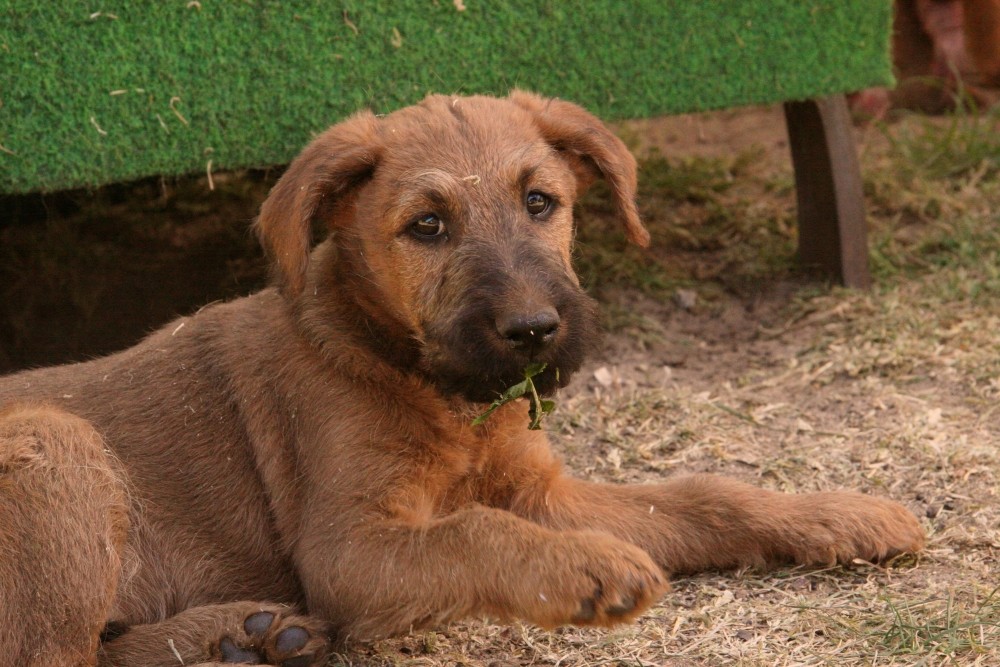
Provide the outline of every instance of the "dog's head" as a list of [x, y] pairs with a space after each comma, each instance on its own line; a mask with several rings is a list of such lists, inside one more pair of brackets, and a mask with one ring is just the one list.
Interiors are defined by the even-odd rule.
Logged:
[[[635, 206], [636, 164], [626, 147], [598, 119], [572, 103], [516, 91], [506, 98], [435, 96], [381, 118], [364, 111], [324, 132], [294, 161], [264, 203], [256, 227], [284, 296], [301, 306], [317, 305], [332, 317], [353, 319], [354, 329], [366, 332], [371, 347], [405, 370], [420, 373], [446, 393], [457, 393], [473, 401], [485, 403], [522, 378], [527, 364], [542, 362], [548, 367], [534, 382], [544, 394], [569, 380], [596, 338], [596, 308], [580, 287], [571, 265], [574, 201], [596, 177], [607, 181], [629, 240], [645, 246], [649, 238]], [[310, 255], [314, 227], [326, 227], [331, 237]]]

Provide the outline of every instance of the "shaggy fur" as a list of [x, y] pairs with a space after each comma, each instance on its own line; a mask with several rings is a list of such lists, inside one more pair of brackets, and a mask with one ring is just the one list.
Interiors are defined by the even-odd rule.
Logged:
[[[667, 573], [768, 564], [876, 560], [923, 546], [917, 519], [895, 502], [849, 493], [781, 494], [710, 476], [682, 477], [656, 485], [616, 486], [581, 482], [564, 474], [543, 433], [527, 430], [527, 406], [509, 403], [479, 427], [470, 422], [533, 361], [549, 364], [537, 383], [545, 393], [566, 382], [595, 340], [595, 309], [571, 270], [572, 203], [595, 177], [607, 180], [628, 238], [641, 245], [649, 241], [635, 208], [636, 164], [621, 142], [596, 119], [573, 104], [516, 91], [507, 99], [435, 97], [382, 118], [362, 112], [322, 134], [295, 160], [264, 203], [256, 228], [274, 268], [275, 288], [176, 320], [128, 351], [85, 363], [26, 372], [0, 380], [0, 637], [5, 664], [38, 666], [207, 664], [252, 661], [296, 667], [323, 664], [328, 634], [338, 641], [377, 638], [475, 615], [524, 619], [542, 626], [615, 624], [635, 618], [667, 589]], [[309, 249], [317, 227], [327, 239]]]

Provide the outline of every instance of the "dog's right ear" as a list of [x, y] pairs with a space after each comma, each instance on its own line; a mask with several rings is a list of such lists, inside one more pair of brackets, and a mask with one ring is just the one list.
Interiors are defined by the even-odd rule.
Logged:
[[253, 227], [269, 260], [273, 277], [285, 298], [294, 298], [303, 291], [316, 218], [322, 213], [329, 213], [333, 204], [371, 175], [379, 159], [378, 121], [370, 111], [362, 111], [327, 130], [311, 142], [291, 164], [270, 192]]

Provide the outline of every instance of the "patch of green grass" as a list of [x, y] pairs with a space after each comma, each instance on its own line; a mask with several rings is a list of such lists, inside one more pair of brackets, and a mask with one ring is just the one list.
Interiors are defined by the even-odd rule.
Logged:
[[922, 275], [941, 273], [939, 284], [942, 298], [990, 299], [1000, 294], [1000, 110], [980, 116], [959, 111], [948, 118], [915, 118], [882, 128], [889, 147], [883, 156], [871, 156], [866, 162], [866, 187], [872, 224], [871, 247], [872, 269], [878, 283], [885, 284]]
[[905, 178], [918, 179], [950, 180], [957, 185], [970, 178], [991, 179], [1000, 172], [1000, 108], [980, 113], [961, 105], [956, 111], [941, 119], [919, 118], [885, 127], [884, 132], [897, 159], [896, 167]]
[[1000, 214], [961, 214], [924, 225], [917, 238], [910, 240], [895, 234], [893, 230], [885, 230], [874, 235], [871, 251], [873, 273], [880, 282], [891, 282], [897, 278], [908, 279], [927, 274], [939, 274], [941, 279], [936, 285], [943, 299], [968, 298], [980, 302], [1000, 298]]
[[627, 245], [621, 232], [611, 222], [615, 217], [610, 191], [599, 183], [579, 202], [576, 265], [585, 286], [596, 292], [609, 287], [635, 287], [647, 294], [662, 298], [680, 288], [710, 280], [730, 287], [765, 276], [783, 275], [791, 268], [794, 256], [791, 191], [783, 181], [760, 177], [755, 168], [762, 157], [761, 150], [754, 147], [724, 158], [686, 157], [671, 160], [655, 152], [640, 159], [638, 201], [642, 217], [653, 238], [648, 251]]
[[731, 187], [737, 172], [742, 171], [750, 161], [749, 154], [742, 154], [728, 160], [695, 156], [681, 158], [672, 162], [658, 152], [654, 151], [640, 161], [640, 192], [647, 191], [653, 196], [676, 201], [688, 201], [699, 203], [714, 201], [719, 193], [724, 192]]
[[967, 607], [956, 603], [953, 593], [948, 595], [941, 609], [941, 599], [931, 599], [923, 601], [895, 601], [888, 597], [884, 597], [885, 615], [890, 621], [869, 636], [881, 647], [883, 653], [890, 655], [909, 655], [921, 657], [920, 664], [927, 664], [934, 657], [957, 658], [967, 654], [981, 653], [995, 648], [1000, 630], [1000, 588], [994, 588], [982, 602]]

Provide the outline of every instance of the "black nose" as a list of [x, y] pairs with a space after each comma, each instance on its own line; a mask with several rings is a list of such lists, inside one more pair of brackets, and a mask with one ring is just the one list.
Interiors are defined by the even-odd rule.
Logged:
[[513, 349], [533, 354], [543, 349], [555, 339], [560, 323], [559, 315], [554, 308], [546, 308], [534, 313], [508, 313], [497, 318], [496, 324], [498, 333]]

